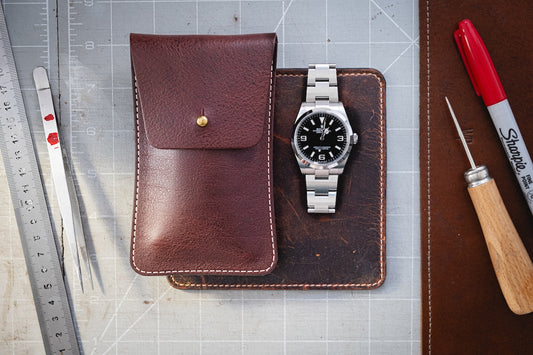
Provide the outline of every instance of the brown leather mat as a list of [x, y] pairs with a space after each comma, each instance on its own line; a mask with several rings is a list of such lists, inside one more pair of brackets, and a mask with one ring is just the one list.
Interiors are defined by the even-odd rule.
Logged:
[[176, 288], [248, 288], [275, 289], [364, 289], [377, 287], [383, 283], [385, 276], [385, 162], [385, 82], [381, 74], [375, 70], [338, 69], [340, 100], [344, 103], [353, 129], [359, 136], [359, 141], [352, 151], [343, 175], [340, 178], [336, 214], [307, 214], [306, 193], [304, 179], [299, 170], [290, 145], [290, 138], [294, 121], [305, 94], [307, 69], [292, 70], [277, 70], [276, 79], [274, 125], [274, 195], [276, 226], [278, 239], [278, 263], [271, 274], [263, 276], [203, 276], [177, 275], [169, 276], [169, 282]]
[[533, 1], [467, 1], [420, 1], [420, 138], [422, 270], [422, 353], [451, 354], [533, 354], [533, 314], [518, 316], [511, 312], [506, 304], [496, 279], [479, 223], [466, 189], [463, 174], [469, 165], [446, 107], [443, 96], [448, 96], [465, 131], [473, 157], [477, 164], [486, 164], [499, 187], [504, 201], [529, 254], [533, 256], [533, 219], [506, 157], [488, 113], [481, 99], [476, 96], [453, 39], [453, 32], [461, 20], [468, 18], [473, 22], [490, 52], [529, 151], [533, 152], [533, 122], [531, 115], [533, 100], [533, 27], [531, 21]]

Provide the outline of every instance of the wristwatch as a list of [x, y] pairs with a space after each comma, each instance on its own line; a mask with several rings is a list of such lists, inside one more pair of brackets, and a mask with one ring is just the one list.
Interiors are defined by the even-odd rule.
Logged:
[[306, 100], [301, 105], [297, 118], [294, 124], [291, 139], [291, 145], [300, 169], [305, 178], [307, 194], [307, 203], [308, 213], [335, 213], [338, 181], [340, 173], [342, 174], [352, 146], [357, 143], [358, 135], [352, 131], [344, 106], [339, 100], [337, 84], [337, 73], [335, 64], [309, 64], [307, 83]]

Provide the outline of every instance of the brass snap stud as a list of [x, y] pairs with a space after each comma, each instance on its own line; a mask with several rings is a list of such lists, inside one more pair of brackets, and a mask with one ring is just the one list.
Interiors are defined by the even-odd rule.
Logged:
[[208, 118], [206, 116], [202, 115], [197, 118], [197, 125], [201, 127], [205, 127], [208, 123]]

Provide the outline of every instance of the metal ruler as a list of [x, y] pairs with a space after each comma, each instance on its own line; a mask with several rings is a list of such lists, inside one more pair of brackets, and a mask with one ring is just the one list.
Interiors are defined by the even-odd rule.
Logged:
[[41, 178], [20, 88], [6, 24], [3, 11], [0, 5], [0, 146], [24, 254], [44, 344], [47, 354], [79, 354], [79, 348], [68, 298], [63, 278], [60, 261], [42, 185]]

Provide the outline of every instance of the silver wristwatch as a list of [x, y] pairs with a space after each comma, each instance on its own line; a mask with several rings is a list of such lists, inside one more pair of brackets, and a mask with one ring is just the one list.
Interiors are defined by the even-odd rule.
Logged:
[[358, 136], [353, 132], [343, 105], [339, 100], [337, 84], [337, 73], [335, 64], [310, 64], [308, 71], [306, 101], [302, 103], [294, 125], [291, 140], [291, 144], [301, 171], [305, 176], [307, 195], [308, 213], [335, 213], [338, 179], [344, 168], [352, 147], [358, 141]]

